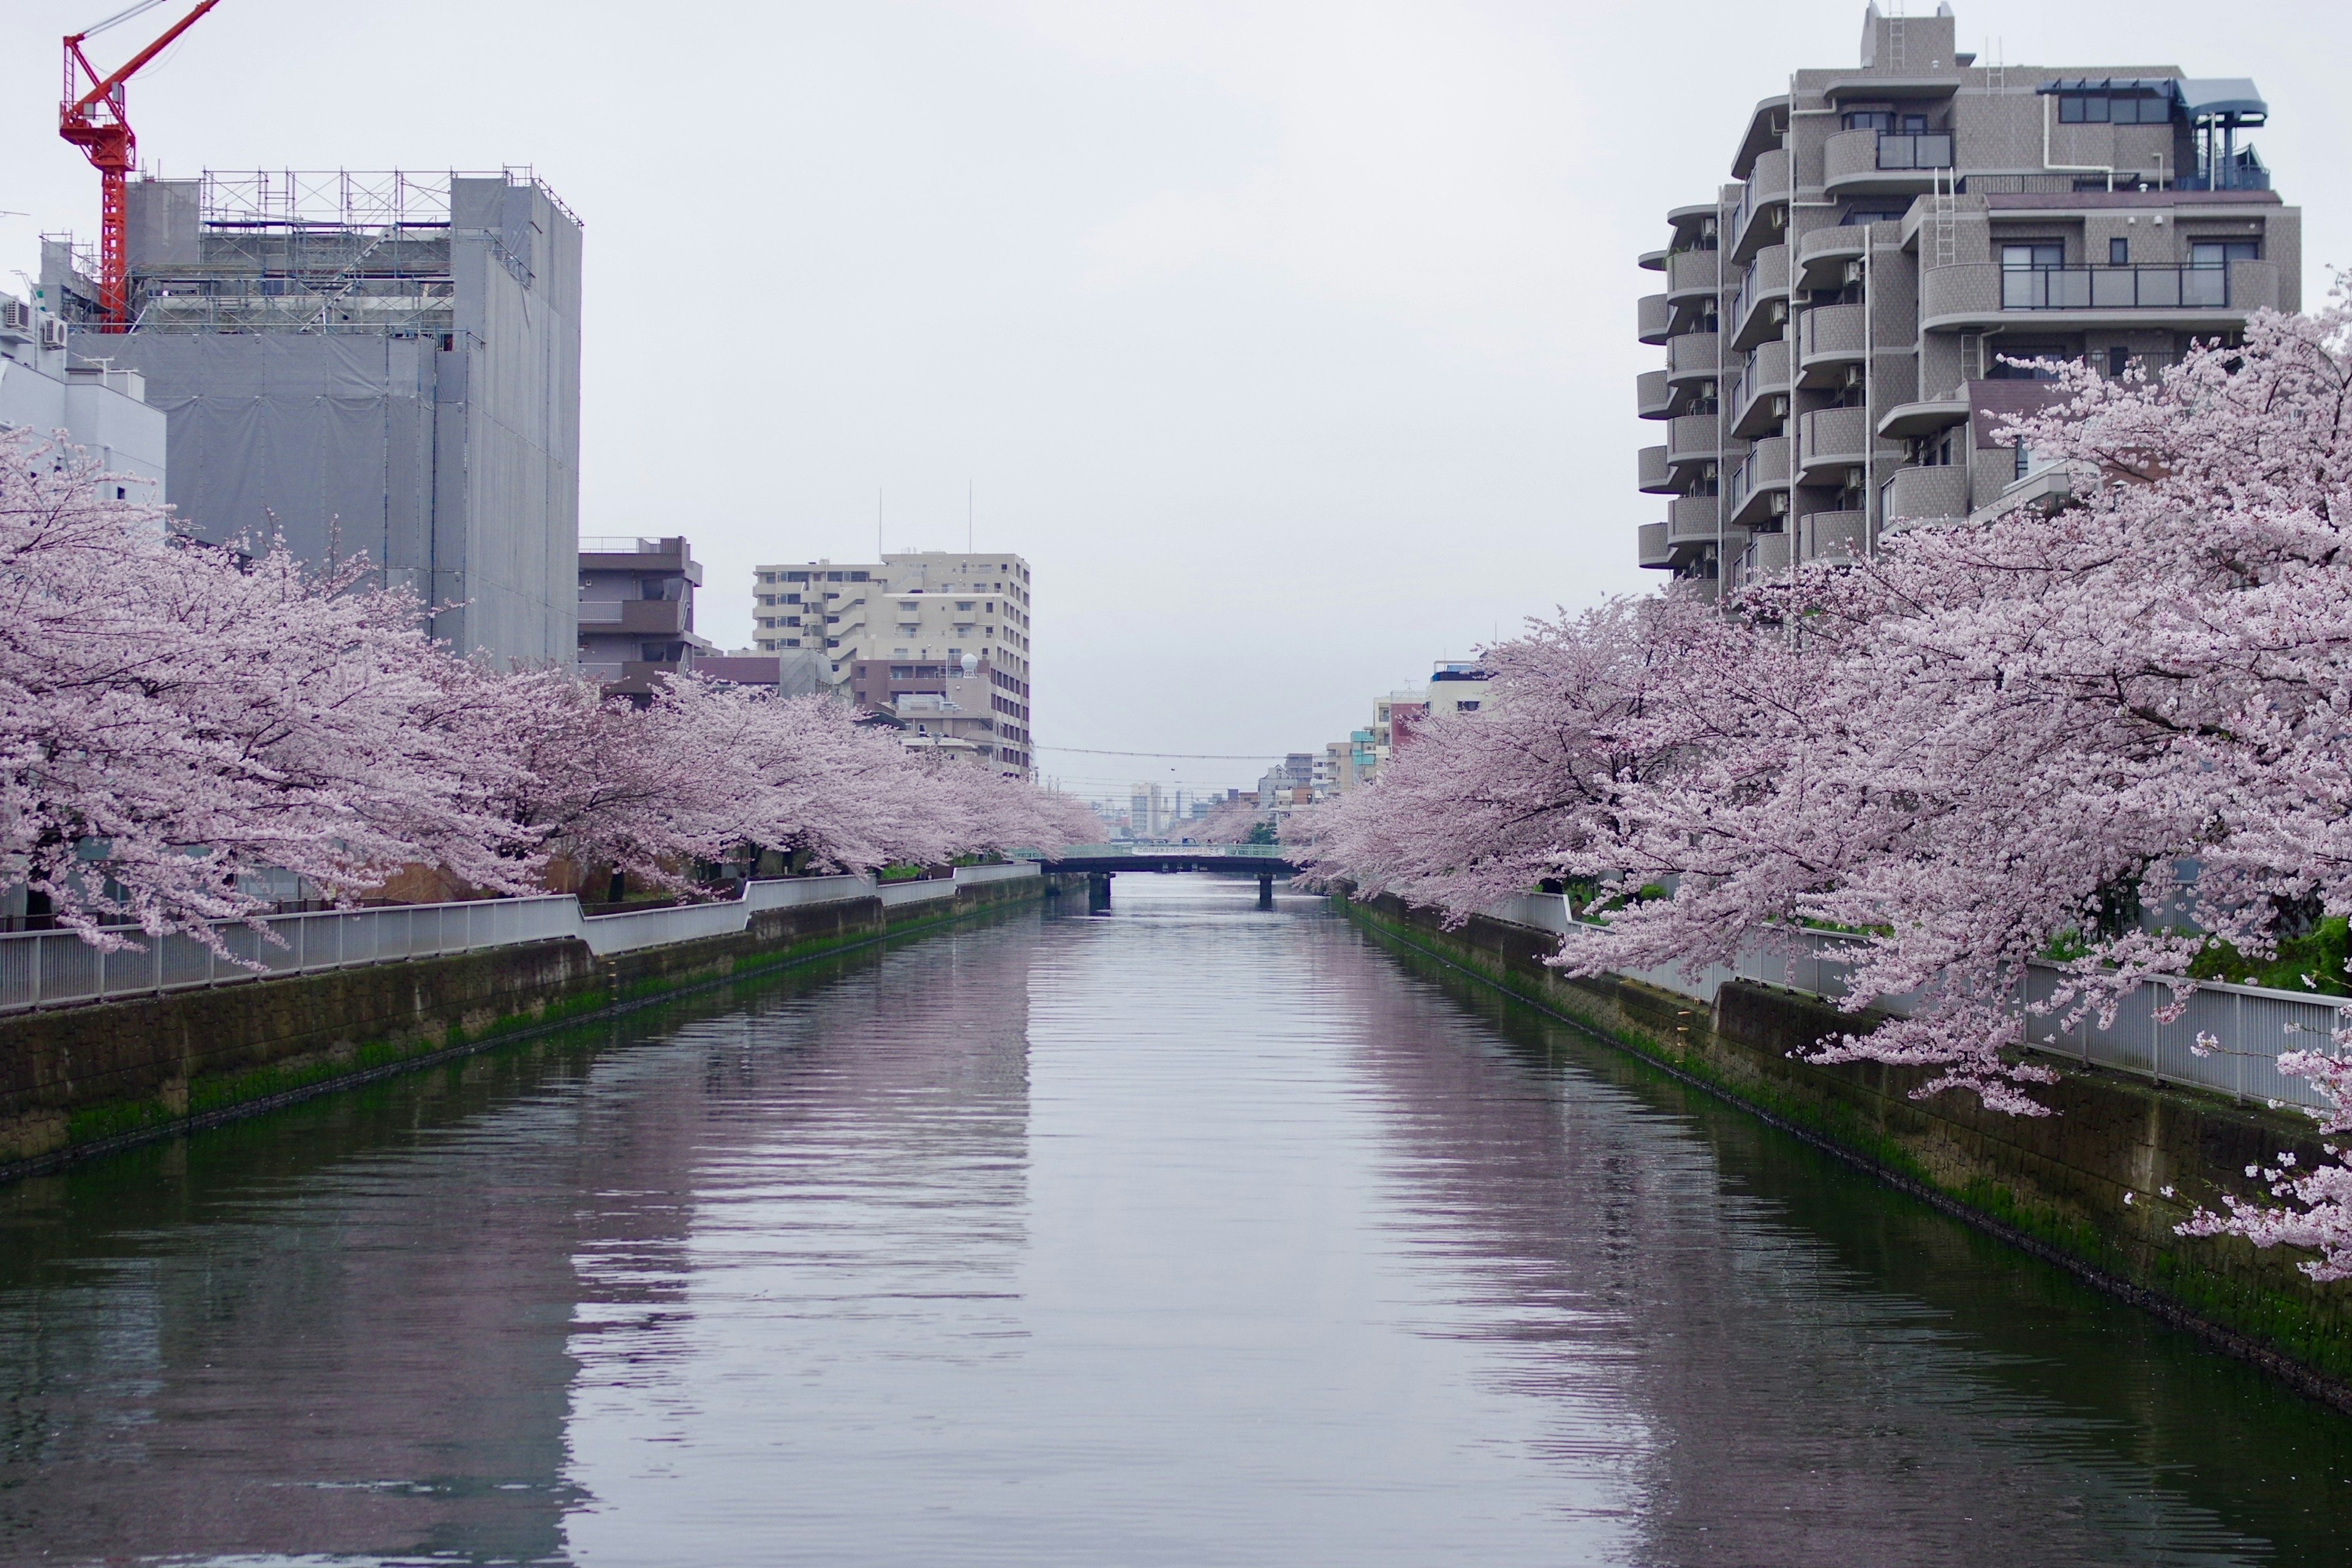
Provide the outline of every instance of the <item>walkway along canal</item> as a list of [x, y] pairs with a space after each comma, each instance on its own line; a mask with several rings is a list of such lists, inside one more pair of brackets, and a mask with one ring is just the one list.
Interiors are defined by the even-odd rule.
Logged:
[[1289, 894], [1261, 911], [1251, 879], [1128, 876], [1103, 916], [1027, 906], [487, 1052], [0, 1189], [0, 1374], [6, 1385], [0, 1558], [890, 1564], [2207, 1564], [2340, 1561], [2352, 1546], [2352, 1422], [1588, 1036]]

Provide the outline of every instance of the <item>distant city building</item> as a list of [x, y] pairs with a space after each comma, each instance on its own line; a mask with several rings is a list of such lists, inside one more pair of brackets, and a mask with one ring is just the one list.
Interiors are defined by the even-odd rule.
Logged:
[[364, 552], [390, 582], [441, 606], [433, 629], [462, 651], [482, 649], [499, 660], [570, 662], [575, 652], [582, 228], [575, 218], [530, 174], [205, 174], [195, 179], [134, 180], [127, 190], [130, 330], [104, 332], [91, 267], [64, 240], [45, 240], [39, 304], [69, 321], [73, 363], [143, 373], [147, 402], [165, 415], [170, 460], [163, 490], [184, 526], [210, 540], [282, 533], [295, 553], [312, 561]]
[[821, 654], [860, 706], [896, 714], [906, 699], [933, 698], [945, 706], [931, 710], [942, 721], [953, 716], [952, 735], [971, 744], [999, 771], [1026, 777], [1034, 769], [1031, 707], [1032, 599], [1030, 566], [1021, 557], [1005, 553], [925, 552], [884, 555], [879, 563], [840, 564], [826, 561], [757, 566], [754, 585], [755, 649], [781, 654]]
[[[650, 680], [664, 674], [692, 670], [713, 652], [712, 645], [695, 634], [695, 594], [704, 574], [684, 537], [588, 538], [581, 540], [578, 557], [577, 657], [582, 672], [604, 682], [608, 695], [650, 695]], [[772, 657], [768, 662], [768, 681], [778, 679]]]
[[166, 416], [146, 402], [144, 378], [138, 371], [84, 362], [69, 353], [67, 323], [15, 297], [0, 295], [0, 429], [28, 429], [47, 437], [59, 431], [119, 479], [111, 481], [116, 499], [163, 501], [167, 479]]
[[[2270, 190], [2270, 174], [2240, 132], [2266, 122], [2267, 105], [2248, 79], [2189, 78], [2169, 66], [2036, 68], [1981, 62], [1958, 47], [1954, 15], [1889, 16], [1867, 7], [1857, 68], [1800, 69], [1746, 115], [1728, 166], [1734, 184], [1667, 213], [1670, 244], [1640, 258], [1664, 286], [1639, 301], [1639, 339], [1665, 349], [1666, 365], [1640, 376], [1636, 404], [1665, 438], [1639, 451], [1639, 489], [1665, 499], [1666, 519], [1640, 526], [1640, 563], [1726, 588], [1810, 559], [1847, 559], [1902, 530], [2017, 503], [2058, 480], [1995, 434], [2008, 418], [2044, 402], [2049, 370], [2007, 361], [2086, 361], [2106, 374], [2175, 362], [2189, 341], [2231, 337], [2254, 310], [2300, 308], [2300, 214]], [[2137, 50], [2148, 37], [2143, 26], [2123, 35]]]

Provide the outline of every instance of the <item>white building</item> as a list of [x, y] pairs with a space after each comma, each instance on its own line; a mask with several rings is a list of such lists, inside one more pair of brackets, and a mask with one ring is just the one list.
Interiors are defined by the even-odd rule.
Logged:
[[145, 378], [136, 370], [119, 369], [68, 353], [64, 323], [15, 298], [0, 295], [0, 428], [28, 428], [45, 435], [60, 430], [113, 474], [117, 499], [163, 500], [165, 474], [165, 415], [145, 402]]
[[[935, 694], [956, 704], [961, 717], [957, 737], [971, 742], [999, 770], [1025, 776], [1034, 769], [1031, 708], [1032, 601], [1030, 567], [1013, 553], [925, 552], [884, 555], [880, 563], [839, 564], [828, 561], [758, 566], [753, 588], [756, 649], [782, 654], [819, 650], [858, 705], [895, 714], [907, 697]], [[949, 689], [961, 677], [967, 684], [960, 692]]]

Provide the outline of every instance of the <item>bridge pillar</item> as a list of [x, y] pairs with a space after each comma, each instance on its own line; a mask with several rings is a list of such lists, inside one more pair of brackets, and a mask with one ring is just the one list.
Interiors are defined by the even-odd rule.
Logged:
[[1087, 881], [1087, 910], [1088, 913], [1108, 912], [1111, 906], [1111, 873], [1088, 873]]
[[1260, 875], [1258, 879], [1258, 891], [1257, 907], [1261, 909], [1271, 909], [1273, 905], [1273, 876], [1269, 873]]

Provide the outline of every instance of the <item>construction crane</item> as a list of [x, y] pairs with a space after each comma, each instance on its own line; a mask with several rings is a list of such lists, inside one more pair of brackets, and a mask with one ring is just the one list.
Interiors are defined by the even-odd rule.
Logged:
[[179, 22], [111, 73], [101, 78], [81, 48], [87, 40], [163, 4], [164, 0], [142, 0], [84, 31], [64, 37], [64, 87], [59, 113], [60, 137], [81, 149], [101, 175], [100, 300], [103, 331], [121, 332], [127, 329], [128, 298], [126, 185], [136, 162], [136, 140], [124, 110], [126, 82], [219, 2], [202, 0]]

